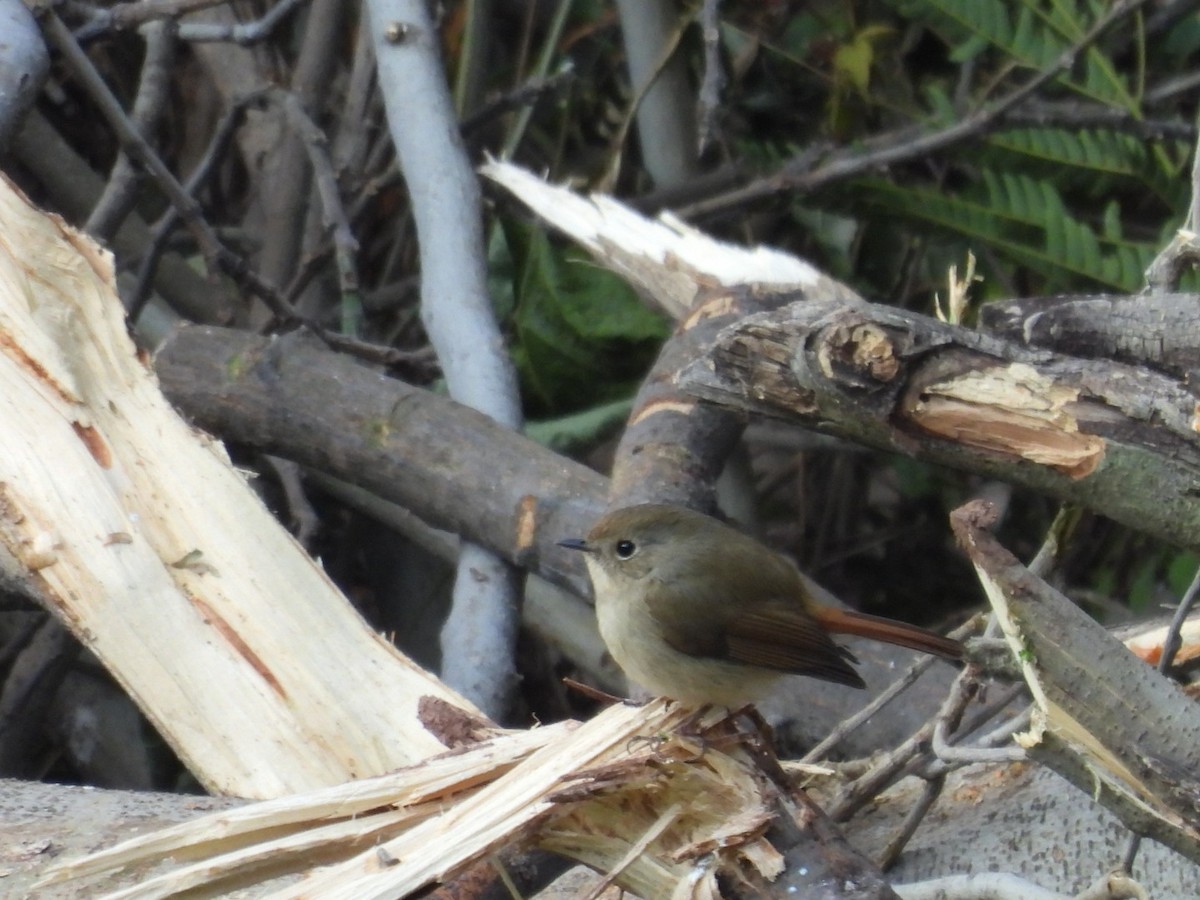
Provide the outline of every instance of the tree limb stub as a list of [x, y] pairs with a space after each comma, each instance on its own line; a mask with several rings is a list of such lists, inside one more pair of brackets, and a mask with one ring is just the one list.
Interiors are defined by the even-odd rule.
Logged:
[[710, 401], [787, 419], [867, 445], [1025, 485], [1071, 501], [1172, 542], [1200, 547], [1200, 508], [1194, 490], [1200, 463], [1196, 400], [1185, 386], [1167, 376], [1114, 362], [1066, 357], [886, 307], [813, 300], [742, 320], [723, 331], [706, 354], [680, 374], [680, 387]]

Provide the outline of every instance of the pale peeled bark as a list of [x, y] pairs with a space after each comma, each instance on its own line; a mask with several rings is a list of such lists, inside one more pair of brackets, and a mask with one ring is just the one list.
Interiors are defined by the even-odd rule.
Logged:
[[365, 624], [322, 571], [274, 520], [216, 442], [188, 427], [165, 401], [153, 375], [127, 336], [109, 255], [55, 217], [42, 214], [6, 182], [0, 182], [0, 542], [6, 579], [30, 586], [117, 678], [200, 781], [212, 792], [262, 798], [329, 785], [409, 765], [445, 748], [416, 722], [418, 699], [429, 694], [469, 709], [468, 704], [400, 654]]

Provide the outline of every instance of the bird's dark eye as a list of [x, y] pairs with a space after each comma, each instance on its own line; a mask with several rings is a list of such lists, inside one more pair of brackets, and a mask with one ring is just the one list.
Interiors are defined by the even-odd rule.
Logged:
[[622, 560], [626, 560], [632, 557], [637, 552], [637, 545], [633, 541], [626, 539], [617, 541], [615, 545], [615, 549], [617, 557]]

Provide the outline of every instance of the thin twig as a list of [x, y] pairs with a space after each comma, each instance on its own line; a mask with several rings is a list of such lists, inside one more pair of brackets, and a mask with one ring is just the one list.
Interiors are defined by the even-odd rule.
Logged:
[[[943, 764], [958, 750], [951, 746], [948, 734], [959, 726], [966, 709], [981, 687], [973, 671], [969, 669], [959, 675], [938, 713], [933, 731], [933, 746], [939, 757], [939, 764], [932, 772], [928, 766], [921, 772], [915, 773], [925, 781], [921, 795], [907, 815], [899, 830], [884, 850], [879, 865], [885, 870], [893, 865], [942, 791], [950, 767]], [[878, 783], [878, 773], [869, 772], [863, 778], [875, 777]], [[960, 757], [953, 761], [964, 765], [968, 760]], [[973, 753], [990, 752], [977, 747]], [[970, 758], [970, 762], [982, 761]]]
[[546, 76], [534, 75], [512, 90], [488, 102], [462, 120], [460, 126], [460, 131], [464, 138], [470, 137], [474, 132], [493, 119], [510, 111], [532, 107], [543, 97], [549, 95], [558, 95], [574, 82], [576, 75], [574, 67], [570, 60], [565, 60], [556, 73]]
[[[980, 709], [975, 710], [957, 732], [947, 737], [946, 742], [951, 745], [957, 745], [1005, 709], [1024, 689], [1024, 685], [1020, 685]], [[923, 779], [935, 778], [971, 764], [973, 761], [963, 760], [949, 761], [936, 757], [931, 750], [924, 750], [919, 758], [914, 759], [907, 772]], [[974, 742], [977, 747], [995, 747], [1009, 742], [1017, 730], [1028, 727], [1030, 710], [1027, 706], [1021, 713], [1010, 717], [1002, 724]]]
[[[139, 132], [149, 138], [154, 135], [169, 96], [169, 67], [174, 57], [176, 43], [170, 29], [162, 23], [153, 22], [140, 29], [145, 42], [145, 52], [137, 90], [131, 109], [130, 118]], [[122, 150], [119, 154], [104, 190], [84, 226], [84, 230], [103, 241], [109, 241], [134, 205], [139, 177], [127, 154]]]
[[875, 761], [868, 771], [843, 789], [827, 809], [828, 816], [835, 821], [846, 821], [865, 803], [877, 795], [900, 774], [919, 753], [932, 737], [934, 723], [930, 721], [925, 723], [907, 739]]
[[909, 811], [896, 835], [890, 840], [883, 850], [878, 861], [879, 868], [885, 872], [895, 865], [908, 842], [909, 842], [926, 815], [941, 794], [945, 784], [945, 776], [943, 775], [924, 781], [921, 795]]
[[1194, 607], [1200, 590], [1200, 569], [1198, 569], [1180, 601], [1164, 640], [1162, 651], [1158, 666], [1159, 672], [1164, 674], [1168, 672], [1182, 644], [1180, 634], [1183, 626]]
[[223, 270], [276, 311], [280, 308], [281, 300], [276, 289], [262, 280], [242, 258], [225, 247], [202, 215], [199, 205], [188, 193], [129, 119], [119, 102], [70, 31], [53, 10], [43, 9], [40, 14], [44, 32], [51, 43], [58, 49], [120, 141], [123, 150], [146, 169], [174, 207], [192, 235], [211, 268]]
[[[366, 354], [369, 347], [372, 355], [392, 358], [395, 354], [388, 348], [377, 349], [368, 344], [333, 336], [319, 324], [299, 314], [274, 285], [267, 282], [240, 256], [223, 245], [202, 214], [199, 205], [190, 192], [179, 182], [130, 121], [120, 104], [62, 20], [51, 10], [43, 10], [42, 15], [43, 27], [49, 39], [61, 52], [120, 140], [123, 149], [148, 170], [192, 235], [211, 268], [217, 268], [234, 278], [245, 290], [262, 300], [280, 322], [302, 325], [331, 346]], [[139, 308], [144, 302], [144, 293], [139, 293], [136, 302]]]
[[[549, 72], [572, 7], [572, 0], [560, 0], [543, 42], [542, 50], [538, 57], [532, 74], [532, 78], [546, 78]], [[522, 141], [532, 115], [532, 105], [522, 108], [505, 139], [499, 154], [500, 159], [510, 159]]]
[[862, 709], [841, 721], [828, 735], [801, 758], [800, 762], [813, 763], [824, 758], [846, 737], [871, 718], [881, 709], [906, 690], [934, 663], [935, 658], [931, 656], [922, 656], [913, 662], [901, 676], [890, 684]]
[[[985, 747], [998, 746], [1011, 740], [1013, 735], [1017, 732], [1028, 728], [1032, 717], [1032, 705], [1026, 705], [1023, 709], [1005, 720], [986, 734], [978, 738], [975, 742], [978, 746]], [[998, 708], [1003, 708], [1013, 701], [1024, 689], [1023, 685], [1017, 687], [998, 704]]]
[[1146, 140], [1195, 140], [1197, 133], [1196, 123], [1175, 120], [1139, 118], [1131, 110], [1106, 107], [1095, 104], [1048, 102], [1030, 100], [1004, 116], [1004, 126], [1034, 126], [1079, 129], [1102, 129], [1131, 135]]
[[177, 26], [179, 39], [193, 43], [229, 42], [242, 46], [250, 46], [265, 40], [272, 36], [275, 30], [291, 13], [310, 0], [282, 0], [272, 7], [259, 19], [252, 22], [222, 23], [182, 23]]
[[285, 498], [294, 536], [300, 544], [311, 551], [311, 544], [320, 527], [321, 519], [310, 502], [304, 489], [302, 469], [296, 462], [265, 453], [264, 458], [274, 471]]
[[[862, 709], [843, 720], [820, 742], [801, 758], [801, 762], [812, 763], [824, 758], [843, 739], [871, 718], [881, 709], [913, 684], [936, 660], [931, 656], [921, 656], [913, 662], [905, 672]], [[951, 638], [961, 639], [977, 631], [980, 623], [979, 617], [975, 617], [950, 633]]]
[[328, 150], [328, 141], [323, 131], [314, 123], [298, 97], [293, 92], [276, 91], [275, 98], [281, 104], [290, 125], [300, 138], [307, 153], [318, 195], [322, 205], [322, 223], [332, 236], [343, 302], [361, 305], [357, 297], [360, 287], [356, 258], [359, 247], [342, 204], [336, 175]]
[[[219, 122], [202, 157], [193, 170], [184, 188], [189, 197], [195, 198], [215, 171], [218, 163], [223, 159], [233, 137], [247, 110], [262, 103], [266, 95], [266, 91], [257, 91], [235, 101]], [[171, 205], [153, 227], [150, 241], [140, 261], [133, 291], [129, 303], [129, 319], [136, 322], [149, 298], [158, 263], [169, 237], [179, 223], [179, 211]]]
[[716, 133], [716, 118], [720, 106], [721, 92], [726, 80], [721, 64], [720, 47], [720, 0], [703, 0], [699, 16], [704, 50], [703, 76], [697, 98], [698, 114], [697, 132], [698, 155], [703, 154]]
[[1025, 751], [1019, 747], [995, 747], [973, 746], [962, 747], [950, 743], [947, 734], [948, 730], [945, 722], [940, 720], [935, 727], [931, 747], [937, 758], [945, 762], [970, 764], [979, 763], [1001, 763], [1026, 761]]
[[87, 42], [107, 32], [134, 28], [155, 20], [176, 19], [189, 13], [225, 4], [229, 0], [140, 0], [136, 2], [121, 3], [105, 9], [95, 8], [89, 20], [74, 34], [78, 41]]
[[[281, 287], [291, 279], [302, 256], [311, 251], [321, 238], [317, 205], [312, 182], [312, 166], [301, 136], [293, 128], [271, 147], [261, 165], [262, 182], [258, 192], [257, 212], [272, 224], [265, 232], [256, 257], [258, 269], [265, 280]], [[313, 0], [298, 41], [297, 55], [285, 85], [308, 109], [321, 110], [326, 99], [330, 81], [337, 71], [337, 35], [342, 33], [351, 5], [339, 0]], [[317, 309], [320, 304], [320, 297], [296, 299], [303, 309]]]
[[957, 678], [934, 719], [924, 724], [897, 748], [885, 756], [853, 783], [844, 788], [828, 811], [831, 818], [837, 821], [845, 821], [865, 803], [878, 794], [908, 767], [926, 748], [939, 724], [948, 723], [951, 731], [957, 728], [966, 709], [980, 686], [969, 666]]
[[1049, 577], [1069, 540], [1078, 524], [1082, 514], [1081, 509], [1073, 504], [1062, 504], [1056, 514], [1055, 518], [1048, 529], [1039, 549], [1027, 567], [1032, 574], [1043, 580]]

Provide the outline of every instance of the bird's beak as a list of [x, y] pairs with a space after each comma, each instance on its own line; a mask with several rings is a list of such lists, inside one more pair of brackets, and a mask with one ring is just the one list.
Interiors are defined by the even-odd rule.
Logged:
[[587, 552], [592, 552], [593, 548], [588, 544], [586, 540], [578, 538], [571, 538], [558, 541], [557, 545], [564, 548]]

